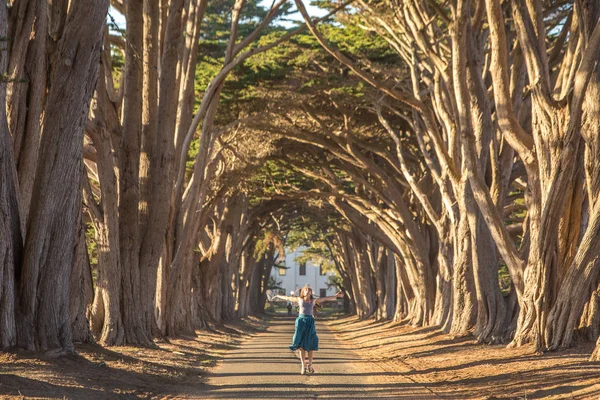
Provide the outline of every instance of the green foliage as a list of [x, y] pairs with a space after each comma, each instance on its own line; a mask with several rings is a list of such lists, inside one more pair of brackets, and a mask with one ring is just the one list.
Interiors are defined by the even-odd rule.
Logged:
[[[323, 25], [320, 30], [328, 41], [345, 53], [360, 59], [367, 59], [371, 61], [386, 62], [392, 62], [396, 59], [396, 55], [384, 39], [382, 39], [379, 35], [373, 34], [360, 28], [358, 24], [351, 23], [342, 26], [328, 25]], [[349, 20], [352, 21], [356, 18], [350, 17]]]
[[334, 272], [336, 268], [332, 255], [327, 244], [332, 240], [333, 230], [332, 226], [343, 226], [338, 216], [332, 213], [331, 215], [324, 218], [310, 218], [304, 215], [300, 215], [290, 220], [288, 224], [289, 230], [286, 240], [286, 248], [292, 249], [296, 249], [300, 247], [306, 247], [298, 257], [294, 260], [299, 263], [304, 263], [309, 262], [314, 265], [321, 266], [325, 272]]
[[331, 255], [323, 242], [316, 241], [312, 241], [309, 247], [303, 250], [300, 255], [295, 258], [295, 261], [300, 264], [309, 262], [314, 265], [321, 266], [324, 272], [335, 272], [335, 264], [331, 258]]
[[[232, 71], [225, 81], [221, 94], [219, 107], [215, 123], [222, 126], [249, 115], [265, 112], [270, 99], [289, 99], [295, 93], [300, 92], [340, 99], [350, 98], [362, 99], [368, 89], [360, 80], [346, 78], [347, 71], [340, 74], [341, 67], [329, 54], [325, 52], [310, 33], [304, 32], [266, 52], [251, 57]], [[203, 92], [223, 66], [225, 53], [230, 34], [231, 12], [234, 0], [221, 0], [216, 2], [210, 2], [208, 6], [199, 45], [199, 58], [196, 70], [195, 91], [199, 94], [194, 105], [195, 111], [199, 107]], [[352, 57], [368, 59], [375, 62], [388, 61], [393, 54], [381, 38], [357, 27], [321, 23], [320, 28], [328, 40]], [[238, 42], [249, 35], [258, 25], [268, 11], [270, 4], [253, 0], [245, 4], [239, 26]], [[270, 168], [258, 170], [253, 183], [265, 182], [279, 185], [282, 181], [301, 190], [310, 190], [313, 185], [311, 181], [289, 172], [281, 173]], [[255, 43], [251, 44], [248, 49], [273, 43], [291, 30], [278, 24], [290, 13], [291, 3], [286, 3], [270, 26], [263, 31]], [[198, 151], [197, 143], [193, 143], [188, 154], [188, 160], [193, 160]], [[268, 183], [263, 194], [268, 195], [282, 188]], [[187, 163], [187, 170], [191, 171], [193, 161]], [[115, 66], [116, 72], [120, 71], [119, 66]], [[260, 189], [261, 185], [253, 185]]]
[[344, 86], [332, 89], [330, 92], [333, 95], [343, 97], [349, 96], [354, 97], [360, 98], [364, 96], [366, 92], [365, 84], [361, 80], [353, 86]]
[[125, 59], [123, 53], [115, 46], [111, 46], [111, 55], [112, 69], [113, 83], [116, 91], [120, 88], [121, 76], [123, 74], [125, 66]]
[[195, 161], [195, 159], [199, 151], [200, 146], [200, 142], [197, 138], [197, 140], [193, 140], [191, 144], [190, 143], [190, 148], [188, 152], [188, 158], [186, 162], [186, 179], [189, 179], [192, 173], [194, 167]]
[[92, 223], [87, 223], [86, 228], [86, 240], [89, 260], [92, 267], [96, 267], [98, 263], [98, 252], [97, 243], [95, 237], [95, 229]]
[[326, 283], [327, 285], [328, 290], [332, 287], [336, 287], [340, 290], [344, 290], [343, 280], [342, 277], [338, 274], [334, 275], [332, 275], [328, 276], [328, 279]]
[[[259, 259], [263, 257], [268, 251], [273, 250], [278, 252], [278, 259], [282, 260], [281, 259], [285, 257], [285, 250], [283, 245], [283, 241], [279, 233], [269, 229], [265, 229], [261, 231], [261, 236], [256, 239], [255, 243], [254, 254], [253, 253], [255, 259]], [[281, 267], [278, 264], [277, 267]]]
[[503, 263], [499, 266], [498, 273], [498, 278], [500, 289], [504, 296], [506, 296], [509, 294], [512, 283], [512, 281], [509, 274], [507, 266]]
[[266, 160], [264, 164], [250, 177], [249, 182], [252, 188], [253, 195], [250, 200], [252, 205], [255, 205], [265, 198], [270, 198], [273, 194], [289, 191], [307, 191], [315, 188], [315, 184], [312, 180], [301, 174], [297, 173], [290, 168], [283, 165], [272, 160]]
[[[329, 86], [332, 82], [339, 93], [360, 96], [364, 95], [365, 88], [362, 82], [348, 88], [338, 71], [321, 71], [319, 80], [311, 80], [305, 71], [315, 63], [322, 66], [337, 63], [322, 49], [314, 37], [306, 32], [294, 36], [289, 40], [268, 51], [251, 57], [229, 75], [223, 89], [219, 117], [229, 121], [237, 115], [242, 104], [252, 109], [263, 104], [249, 104], [265, 96], [267, 91], [279, 86], [292, 78], [299, 78], [305, 80], [304, 88], [315, 88], [324, 84]], [[201, 93], [222, 67], [230, 29], [230, 10], [234, 0], [229, 0], [210, 4], [207, 13], [204, 32], [200, 41], [199, 62], [196, 73], [196, 90]], [[378, 62], [396, 61], [396, 57], [384, 40], [354, 25], [344, 26], [321, 24], [320, 28], [327, 40], [349, 55]], [[247, 36], [268, 11], [254, 1], [246, 4], [243, 18], [240, 23], [238, 41]], [[279, 39], [290, 30], [275, 24], [265, 29], [260, 37], [250, 48], [265, 45]], [[288, 14], [290, 5], [286, 5], [279, 13], [280, 18]]]
[[95, 238], [96, 234], [95, 228], [91, 222], [86, 223], [86, 234], [85, 232], [86, 240], [86, 246], [91, 269], [92, 271], [92, 279], [94, 286], [97, 280], [98, 268], [98, 248], [97, 243]]

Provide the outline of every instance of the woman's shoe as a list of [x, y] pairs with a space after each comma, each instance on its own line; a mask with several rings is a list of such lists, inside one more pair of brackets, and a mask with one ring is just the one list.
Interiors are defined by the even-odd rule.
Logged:
[[301, 374], [304, 375], [306, 374], [306, 370], [305, 366], [302, 366], [301, 369]]
[[307, 368], [307, 372], [310, 374], [314, 374], [315, 371], [314, 370], [312, 365], [310, 363]]

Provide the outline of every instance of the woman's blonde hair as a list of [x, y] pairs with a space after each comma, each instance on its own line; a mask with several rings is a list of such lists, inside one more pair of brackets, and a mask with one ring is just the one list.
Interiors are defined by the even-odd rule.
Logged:
[[311, 299], [312, 298], [308, 298], [308, 293], [310, 289], [312, 295], [312, 290], [307, 284], [301, 289], [299, 298], [300, 297], [305, 301], [310, 301]]

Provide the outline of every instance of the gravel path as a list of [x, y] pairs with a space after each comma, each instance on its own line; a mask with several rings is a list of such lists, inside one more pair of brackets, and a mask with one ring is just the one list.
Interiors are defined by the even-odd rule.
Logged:
[[208, 377], [206, 383], [207, 390], [187, 398], [198, 399], [240, 399], [245, 398], [278, 399], [365, 398], [376, 399], [431, 399], [438, 398], [431, 391], [407, 378], [400, 370], [391, 371], [383, 364], [375, 363], [361, 358], [358, 352], [348, 348], [347, 344], [337, 338], [324, 322], [317, 321], [317, 330], [320, 350], [316, 352], [314, 366], [316, 373], [312, 375], [300, 375], [300, 362], [288, 348], [293, 333], [294, 323], [293, 318], [275, 318], [266, 330], [243, 342], [240, 348], [230, 351]]

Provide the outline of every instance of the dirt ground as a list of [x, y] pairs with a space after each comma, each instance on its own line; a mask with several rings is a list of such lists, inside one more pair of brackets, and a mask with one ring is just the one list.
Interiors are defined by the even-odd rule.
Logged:
[[[410, 387], [424, 387], [435, 398], [466, 399], [506, 399], [563, 398], [600, 399], [600, 364], [586, 361], [594, 344], [579, 344], [576, 348], [540, 355], [534, 354], [530, 347], [508, 349], [503, 346], [478, 345], [470, 338], [453, 338], [432, 328], [415, 329], [402, 324], [359, 321], [355, 316], [328, 321], [329, 326], [346, 345], [350, 345], [366, 360], [375, 361], [386, 374], [392, 373], [407, 379]], [[240, 351], [239, 346], [244, 340], [256, 335], [264, 336], [268, 321], [254, 318], [239, 323], [216, 327], [210, 331], [199, 331], [198, 336], [173, 340], [169, 343], [159, 343], [157, 349], [145, 349], [130, 347], [103, 348], [95, 345], [77, 345], [78, 355], [56, 359], [40, 359], [28, 353], [0, 353], [0, 399], [48, 398], [63, 399], [132, 399], [136, 398], [159, 399], [175, 399], [185, 397], [190, 393], [199, 393], [208, 388], [208, 377], [219, 359], [232, 350]]]
[[288, 348], [294, 332], [294, 318], [282, 316], [275, 317], [269, 324], [267, 330], [257, 334], [241, 343], [239, 348], [228, 352], [208, 376], [205, 387], [196, 392], [191, 392], [185, 398], [190, 400], [211, 399], [232, 399], [318, 400], [331, 399], [346, 400], [350, 399], [407, 400], [423, 400], [438, 399], [436, 395], [422, 385], [413, 383], [407, 376], [409, 370], [399, 371], [387, 371], [378, 364], [363, 358], [353, 347], [350, 342], [340, 339], [327, 324], [322, 315], [316, 317], [315, 325], [318, 336], [319, 348], [313, 355], [315, 373], [301, 374], [301, 362]]
[[345, 340], [352, 342], [367, 358], [378, 361], [390, 369], [406, 371], [409, 367], [409, 378], [416, 383], [423, 385], [440, 397], [456, 399], [476, 398], [481, 399], [532, 399], [537, 398], [564, 399], [600, 399], [600, 363], [587, 361], [595, 345], [589, 343], [579, 343], [575, 348], [543, 354], [534, 354], [532, 347], [508, 348], [502, 345], [479, 345], [471, 338], [453, 338], [432, 328], [416, 329], [401, 323], [380, 323], [372, 321], [359, 321], [355, 316], [330, 322], [330, 326]]
[[134, 399], [141, 398], [154, 399], [177, 398], [177, 393], [185, 393], [197, 390], [209, 370], [226, 351], [237, 347], [238, 343], [250, 335], [265, 330], [266, 321], [250, 317], [239, 323], [216, 327], [212, 331], [206, 330], [198, 331], [198, 336], [171, 340], [170, 343], [158, 343], [158, 348], [152, 349], [122, 346], [106, 348], [96, 345], [76, 345], [77, 355], [48, 360], [40, 359], [24, 352], [10, 353], [0, 353], [0, 399]]

